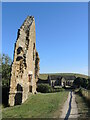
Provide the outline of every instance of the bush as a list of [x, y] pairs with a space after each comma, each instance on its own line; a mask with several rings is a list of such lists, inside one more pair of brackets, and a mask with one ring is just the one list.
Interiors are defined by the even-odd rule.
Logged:
[[53, 92], [60, 92], [66, 90], [63, 88], [55, 88], [54, 87]]
[[60, 92], [64, 90], [64, 88], [53, 88], [47, 84], [39, 84], [37, 87], [37, 92], [46, 93], [56, 92]]
[[81, 95], [82, 97], [82, 89], [80, 87], [78, 92], [80, 96]]
[[53, 88], [47, 84], [39, 84], [37, 87], [37, 92], [46, 93], [48, 93], [53, 92]]

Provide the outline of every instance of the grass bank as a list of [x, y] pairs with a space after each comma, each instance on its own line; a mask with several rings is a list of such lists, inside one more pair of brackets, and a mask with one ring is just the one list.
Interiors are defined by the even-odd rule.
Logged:
[[90, 96], [90, 91], [82, 88], [80, 88], [75, 91], [76, 93], [76, 100], [78, 108], [79, 116], [81, 118], [90, 118], [90, 98], [89, 94]]
[[87, 90], [83, 88], [80, 88], [76, 90], [76, 93], [84, 99], [84, 100], [88, 105], [89, 108], [90, 106], [90, 90]]
[[72, 76], [84, 78], [88, 79], [88, 76], [83, 74], [70, 73], [50, 73], [42, 74], [44, 73], [40, 74], [39, 73], [39, 78], [43, 80], [46, 80], [48, 77], [48, 75], [51, 75], [60, 76], [58, 75], [63, 76]]
[[62, 106], [67, 98], [68, 94], [68, 92], [64, 91], [63, 92], [53, 93], [41, 94], [31, 95], [26, 102], [21, 105], [15, 106], [13, 107], [3, 108], [2, 113], [2, 117], [5, 118], [51, 118], [60, 116]]
[[90, 108], [90, 90], [82, 89], [80, 91], [81, 96], [84, 98]]
[[76, 101], [78, 109], [79, 116], [80, 120], [82, 118], [90, 118], [90, 106], [89, 108], [88, 104], [82, 96], [78, 94], [76, 94]]

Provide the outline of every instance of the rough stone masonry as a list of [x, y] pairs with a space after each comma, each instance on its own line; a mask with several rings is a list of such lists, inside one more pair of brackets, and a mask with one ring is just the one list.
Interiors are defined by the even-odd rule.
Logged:
[[24, 22], [23, 24], [18, 31], [17, 42], [16, 40], [14, 54], [14, 58], [12, 66], [11, 79], [10, 84], [9, 101], [9, 105], [12, 106], [23, 103], [28, 97], [29, 93], [36, 93], [36, 83], [38, 79], [39, 73], [39, 56], [37, 51], [36, 50], [36, 43], [35, 26], [35, 21], [33, 16], [28, 16]]

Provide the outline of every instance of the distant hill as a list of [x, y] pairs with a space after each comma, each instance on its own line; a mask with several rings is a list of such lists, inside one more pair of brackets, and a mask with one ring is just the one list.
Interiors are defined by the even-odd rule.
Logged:
[[80, 77], [88, 79], [88, 76], [83, 74], [71, 73], [45, 73], [47, 74], [43, 73], [45, 74], [40, 74], [39, 77], [39, 79], [46, 80], [48, 76], [49, 75], [53, 75], [58, 76], [56, 75], [65, 76], [71, 76]]

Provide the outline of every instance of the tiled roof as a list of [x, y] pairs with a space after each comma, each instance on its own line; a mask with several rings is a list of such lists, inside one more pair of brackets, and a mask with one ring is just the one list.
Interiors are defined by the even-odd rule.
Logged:
[[63, 76], [57, 75], [59, 76], [53, 75], [52, 75], [48, 77], [52, 80], [59, 79], [63, 78], [67, 80], [73, 80], [77, 78], [74, 76]]

